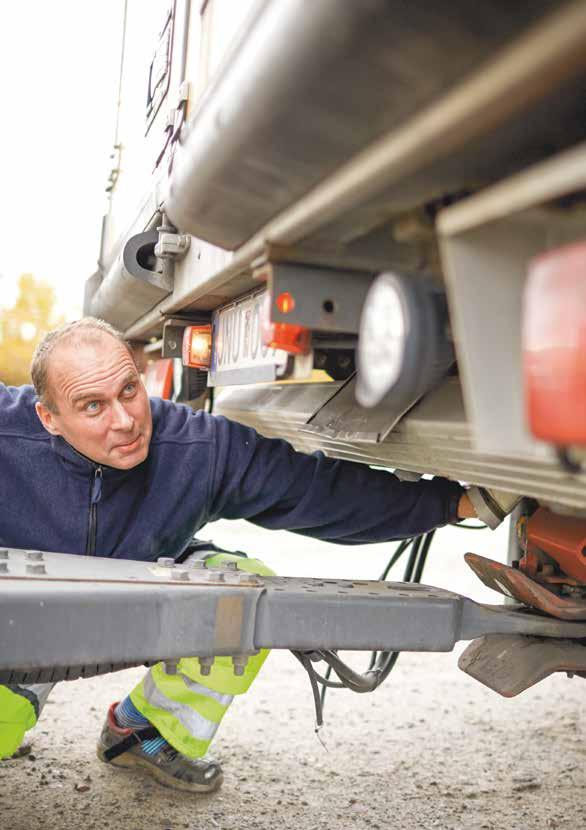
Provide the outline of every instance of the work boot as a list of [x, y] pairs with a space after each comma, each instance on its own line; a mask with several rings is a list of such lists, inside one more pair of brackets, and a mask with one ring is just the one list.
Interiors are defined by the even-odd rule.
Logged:
[[207, 793], [218, 789], [224, 779], [220, 764], [208, 757], [195, 759], [188, 758], [170, 746], [167, 742], [157, 751], [152, 754], [145, 752], [141, 741], [161, 736], [152, 725], [145, 729], [122, 728], [115, 722], [114, 711], [117, 704], [113, 704], [110, 708], [98, 742], [97, 755], [101, 761], [122, 767], [142, 769], [163, 785], [174, 789], [196, 793]]

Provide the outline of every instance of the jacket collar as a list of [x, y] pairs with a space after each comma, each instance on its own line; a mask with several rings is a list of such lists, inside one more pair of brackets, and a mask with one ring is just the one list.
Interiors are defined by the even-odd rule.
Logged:
[[132, 473], [135, 468], [127, 470], [122, 470], [98, 463], [80, 453], [61, 436], [51, 436], [51, 446], [67, 468], [72, 474], [84, 477], [91, 476], [99, 468], [101, 468], [103, 477], [112, 478], [122, 478]]

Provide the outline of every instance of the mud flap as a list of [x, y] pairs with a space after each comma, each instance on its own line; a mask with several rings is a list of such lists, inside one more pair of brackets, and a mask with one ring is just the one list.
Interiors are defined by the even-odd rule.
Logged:
[[515, 635], [498, 634], [484, 636], [472, 641], [462, 654], [458, 662], [459, 668], [484, 685], [505, 697], [514, 697], [555, 672], [561, 671], [574, 672], [586, 671], [586, 646], [576, 641]]

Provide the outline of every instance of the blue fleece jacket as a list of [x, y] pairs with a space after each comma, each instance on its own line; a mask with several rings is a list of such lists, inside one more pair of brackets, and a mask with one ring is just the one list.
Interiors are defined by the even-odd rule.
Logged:
[[455, 520], [461, 489], [457, 483], [438, 478], [414, 483], [401, 482], [390, 473], [354, 463], [329, 459], [320, 453], [308, 455], [297, 452], [283, 440], [266, 439], [246, 426], [166, 401], [152, 398], [153, 432], [148, 458], [128, 472], [99, 466], [78, 453], [61, 438], [48, 435], [35, 414], [35, 391], [29, 386], [16, 388], [0, 385], [0, 546], [151, 561], [160, 556], [179, 557], [199, 529], [214, 520], [245, 518], [265, 528], [285, 529], [333, 542], [356, 544], [405, 538]]

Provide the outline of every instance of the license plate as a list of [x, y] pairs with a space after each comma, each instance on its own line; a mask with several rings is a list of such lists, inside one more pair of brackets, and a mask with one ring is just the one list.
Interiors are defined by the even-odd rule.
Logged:
[[212, 315], [212, 354], [208, 382], [209, 386], [245, 384], [255, 382], [270, 382], [284, 376], [287, 371], [290, 356], [286, 351], [269, 348], [262, 343], [261, 320], [261, 310], [266, 291], [262, 290], [218, 310]]

